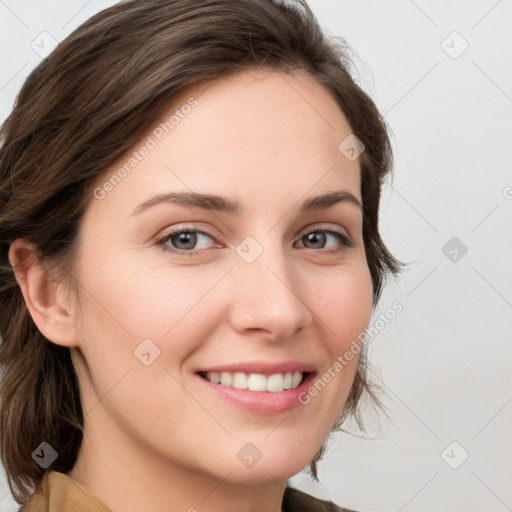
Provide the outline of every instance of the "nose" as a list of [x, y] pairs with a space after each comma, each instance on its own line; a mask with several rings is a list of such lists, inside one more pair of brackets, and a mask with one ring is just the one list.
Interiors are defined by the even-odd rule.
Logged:
[[293, 266], [280, 247], [275, 246], [271, 248], [266, 247], [258, 258], [250, 263], [237, 254], [235, 268], [232, 272], [232, 281], [233, 285], [231, 297], [230, 320], [234, 329], [241, 334], [246, 334], [249, 330], [272, 341], [291, 339], [295, 332], [310, 325], [313, 319], [313, 315], [307, 303], [307, 276], [299, 276], [298, 269]]

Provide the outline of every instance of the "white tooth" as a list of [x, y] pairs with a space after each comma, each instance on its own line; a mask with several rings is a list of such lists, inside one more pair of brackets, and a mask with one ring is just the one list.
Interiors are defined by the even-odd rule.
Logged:
[[283, 384], [284, 389], [291, 389], [292, 385], [292, 373], [290, 372], [288, 372], [284, 375]]
[[227, 372], [222, 372], [220, 373], [221, 385], [226, 386], [231, 386], [232, 382], [232, 374]]
[[207, 380], [215, 384], [219, 384], [221, 382], [220, 373], [218, 372], [208, 372], [206, 376]]
[[232, 383], [232, 387], [239, 389], [247, 389], [247, 383], [248, 379], [246, 374], [241, 372], [235, 372], [233, 375]]
[[282, 374], [274, 374], [267, 377], [267, 385], [266, 390], [270, 392], [280, 392], [284, 390], [283, 383], [283, 378]]
[[257, 374], [251, 373], [248, 378], [247, 385], [249, 390], [254, 391], [266, 391], [267, 384], [267, 380], [265, 376], [261, 374]]
[[292, 379], [292, 383], [291, 387], [294, 388], [296, 388], [300, 383], [302, 379], [302, 373], [297, 371], [293, 373]]

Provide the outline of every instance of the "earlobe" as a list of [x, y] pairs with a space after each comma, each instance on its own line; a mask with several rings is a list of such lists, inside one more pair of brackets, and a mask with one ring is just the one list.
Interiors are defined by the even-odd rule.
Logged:
[[17, 239], [11, 245], [9, 251], [9, 260], [13, 268], [27, 307], [34, 322], [41, 333], [49, 340], [59, 345], [69, 347], [78, 345], [75, 327], [73, 311], [68, 306], [60, 300], [61, 295], [59, 288], [64, 285], [54, 281], [47, 270], [43, 269], [37, 255], [36, 247], [31, 243], [23, 239]]

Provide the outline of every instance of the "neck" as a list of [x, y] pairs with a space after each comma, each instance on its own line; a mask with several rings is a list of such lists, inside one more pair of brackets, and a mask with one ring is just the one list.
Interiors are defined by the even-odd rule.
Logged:
[[[94, 419], [86, 417], [83, 440], [77, 462], [68, 475], [83, 484], [99, 497], [112, 512], [159, 512], [163, 510], [170, 512], [212, 512], [221, 510], [225, 512], [280, 512], [287, 480], [274, 480], [269, 472], [268, 478], [258, 482], [232, 481], [232, 471], [224, 475], [214, 475], [170, 461], [146, 446], [135, 445], [133, 440], [119, 429], [106, 415], [100, 403], [94, 410]], [[96, 428], [101, 424], [101, 432]]]

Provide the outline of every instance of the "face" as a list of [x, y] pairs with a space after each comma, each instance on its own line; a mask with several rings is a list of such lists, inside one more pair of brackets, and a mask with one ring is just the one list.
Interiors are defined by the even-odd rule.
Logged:
[[[86, 429], [97, 429], [112, 452], [125, 453], [128, 446], [143, 460], [155, 459], [193, 471], [241, 482], [287, 479], [307, 466], [325, 440], [348, 396], [357, 366], [357, 350], [350, 361], [338, 362], [369, 323], [373, 291], [363, 243], [359, 160], [347, 159], [337, 147], [353, 131], [330, 95], [308, 77], [265, 71], [245, 72], [190, 89], [178, 98], [151, 132], [99, 180], [83, 221], [76, 275], [83, 287], [82, 320], [76, 322], [77, 341], [82, 357], [74, 357], [83, 394]], [[336, 192], [338, 199], [315, 204], [307, 199]], [[234, 203], [230, 209], [220, 199], [202, 198], [198, 195], [221, 196]]]

